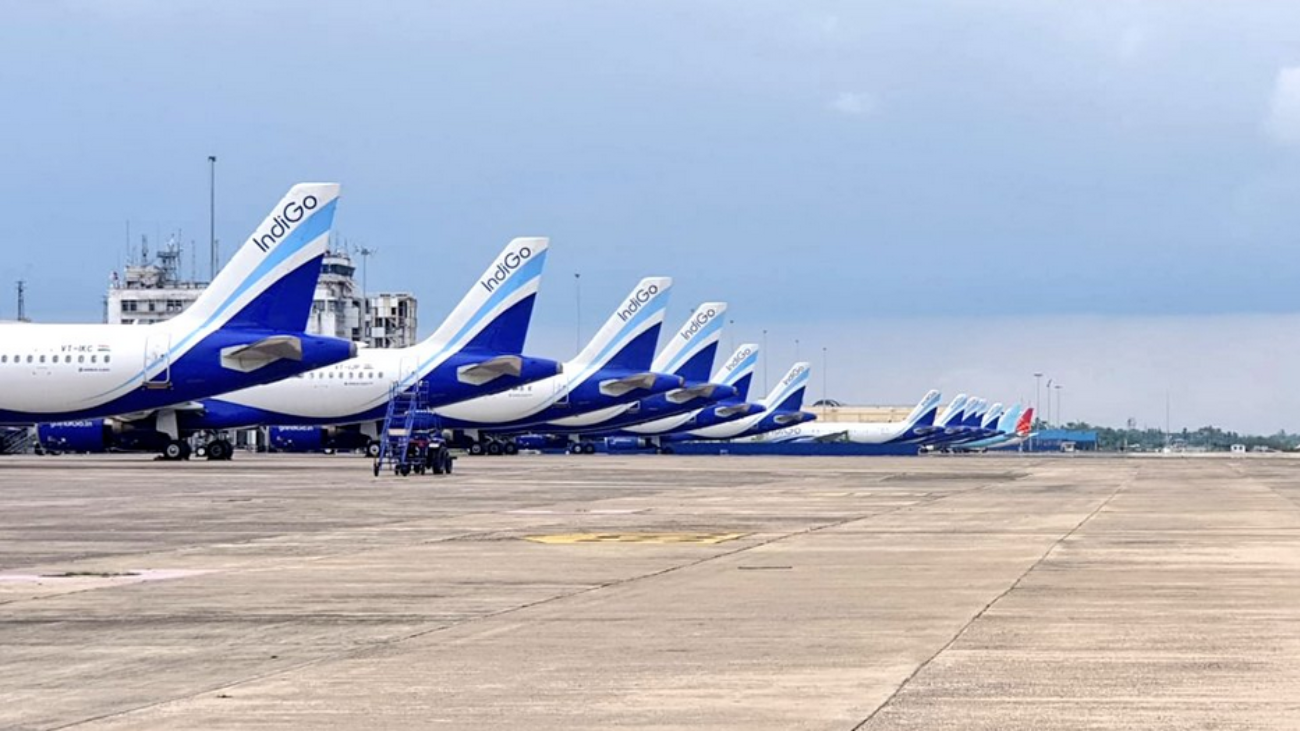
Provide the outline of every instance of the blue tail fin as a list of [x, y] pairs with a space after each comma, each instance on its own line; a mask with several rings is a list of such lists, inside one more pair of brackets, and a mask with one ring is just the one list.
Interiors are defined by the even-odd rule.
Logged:
[[778, 383], [773, 390], [761, 403], [770, 411], [796, 411], [801, 410], [805, 391], [810, 379], [810, 362], [799, 362], [794, 365]]
[[647, 370], [652, 363], [672, 280], [666, 277], [643, 278], [582, 351], [564, 368], [567, 373], [588, 373], [607, 367], [631, 370]]
[[222, 328], [247, 328], [302, 332], [306, 327], [340, 192], [337, 184], [296, 184], [282, 199], [245, 244], [241, 247], [190, 308], [172, 321], [172, 327], [189, 330], [192, 335], [200, 335]]
[[702, 304], [693, 311], [681, 328], [671, 335], [668, 342], [651, 365], [651, 371], [682, 376], [688, 382], [704, 383], [708, 381], [721, 333], [726, 320], [727, 303], [709, 302]]
[[472, 286], [454, 310], [432, 335], [416, 347], [422, 350], [434, 352], [448, 348], [497, 354], [518, 354], [523, 351], [549, 247], [549, 239], [530, 237], [513, 239]]

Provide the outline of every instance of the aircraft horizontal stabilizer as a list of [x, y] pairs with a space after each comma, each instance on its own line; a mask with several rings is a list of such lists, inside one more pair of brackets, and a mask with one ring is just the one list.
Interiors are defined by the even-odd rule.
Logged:
[[656, 382], [656, 374], [648, 372], [618, 379], [610, 379], [601, 382], [599, 388], [601, 394], [611, 397], [619, 397], [637, 389], [650, 389]]
[[797, 414], [781, 414], [773, 417], [774, 422], [780, 425], [783, 425], [802, 422], [801, 415]]
[[750, 413], [752, 409], [752, 404], [748, 403], [743, 403], [735, 405], [718, 407], [715, 412], [718, 417], [728, 418], [739, 415], [746, 415]]
[[520, 377], [523, 365], [522, 358], [516, 355], [503, 355], [477, 363], [461, 366], [457, 371], [457, 378], [459, 382], [469, 385], [480, 386], [490, 382], [502, 376]]
[[667, 393], [666, 397], [668, 401], [674, 404], [683, 404], [698, 398], [707, 398], [712, 395], [715, 389], [714, 384], [706, 383], [698, 386], [676, 389]]
[[303, 346], [300, 337], [289, 335], [277, 335], [268, 337], [251, 344], [224, 348], [220, 352], [220, 363], [225, 368], [241, 372], [250, 372], [266, 366], [279, 360], [301, 361], [303, 357]]

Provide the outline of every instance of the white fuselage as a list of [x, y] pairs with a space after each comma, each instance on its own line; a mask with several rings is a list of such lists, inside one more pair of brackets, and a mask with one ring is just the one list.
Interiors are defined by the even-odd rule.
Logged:
[[740, 441], [767, 442], [808, 441], [825, 440], [843, 435], [845, 441], [861, 444], [883, 444], [898, 438], [907, 432], [912, 426], [906, 422], [841, 422], [835, 423], [807, 422], [746, 438]]
[[339, 419], [339, 423], [347, 423], [348, 418], [363, 418], [385, 408], [394, 384], [400, 382], [408, 384], [416, 380], [419, 346], [407, 348], [363, 350], [354, 358], [277, 382], [252, 387], [218, 396], [219, 400], [251, 408], [309, 419]]
[[147, 349], [155, 344], [165, 354], [167, 346], [167, 331], [159, 326], [152, 326], [0, 323], [0, 412], [7, 411], [49, 415], [49, 420], [57, 420], [61, 415], [100, 406], [140, 387], [144, 380]]

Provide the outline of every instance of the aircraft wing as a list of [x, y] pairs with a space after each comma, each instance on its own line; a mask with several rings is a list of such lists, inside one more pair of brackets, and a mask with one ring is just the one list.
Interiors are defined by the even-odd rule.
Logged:
[[164, 409], [153, 409], [128, 413], [114, 416], [113, 419], [122, 422], [133, 422], [142, 420], [152, 416], [161, 411], [170, 411], [174, 412], [183, 411], [202, 411], [204, 407], [202, 403], [195, 401], [190, 401], [179, 404], [168, 406]]
[[516, 355], [503, 355], [480, 362], [462, 366], [457, 369], [457, 377], [458, 381], [465, 384], [479, 386], [490, 382], [502, 376], [518, 377], [522, 372], [522, 358]]
[[837, 443], [849, 441], [847, 429], [836, 432], [818, 435], [812, 438], [812, 441], [818, 443]]
[[220, 362], [223, 367], [240, 372], [250, 372], [266, 366], [279, 360], [302, 361], [303, 351], [301, 340], [297, 337], [290, 335], [277, 335], [262, 339], [252, 344], [223, 348], [220, 353]]

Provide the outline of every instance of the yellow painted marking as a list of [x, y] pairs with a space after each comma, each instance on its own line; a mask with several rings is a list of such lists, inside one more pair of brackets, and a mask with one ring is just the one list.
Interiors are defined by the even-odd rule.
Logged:
[[524, 540], [551, 545], [589, 543], [693, 544], [715, 544], [737, 539], [749, 534], [746, 533], [572, 533], [568, 534], [534, 535], [524, 536]]

